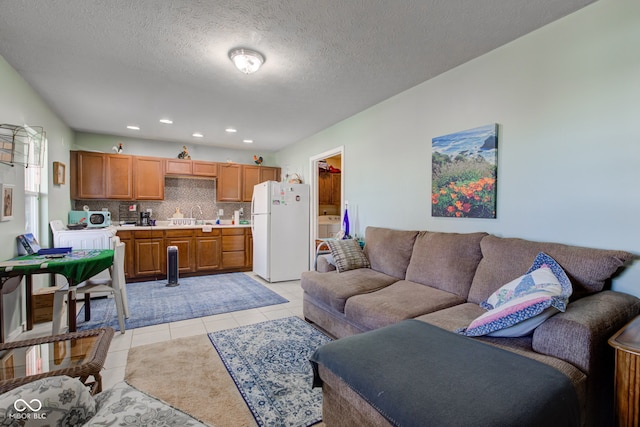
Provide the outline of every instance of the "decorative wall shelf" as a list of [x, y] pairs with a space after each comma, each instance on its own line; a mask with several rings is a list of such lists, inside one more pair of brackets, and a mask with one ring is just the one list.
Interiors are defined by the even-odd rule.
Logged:
[[21, 126], [6, 124], [0, 124], [0, 163], [13, 166], [16, 164], [28, 167], [42, 167], [44, 153], [46, 134], [42, 127]]

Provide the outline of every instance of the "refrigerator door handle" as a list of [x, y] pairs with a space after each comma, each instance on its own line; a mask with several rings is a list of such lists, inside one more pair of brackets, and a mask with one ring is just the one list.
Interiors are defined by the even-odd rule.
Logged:
[[254, 224], [254, 214], [255, 196], [255, 190], [253, 194], [252, 193], [251, 207], [251, 211], [250, 209], [251, 215], [251, 229], [253, 235], [255, 233]]

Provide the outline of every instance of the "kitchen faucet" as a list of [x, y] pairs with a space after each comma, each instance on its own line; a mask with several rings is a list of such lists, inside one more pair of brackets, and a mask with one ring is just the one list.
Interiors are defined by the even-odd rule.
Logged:
[[196, 207], [197, 207], [199, 211], [201, 216], [203, 215], [203, 213], [201, 207], [199, 205], [195, 205], [191, 207], [190, 216], [190, 218], [194, 218], [193, 213], [193, 208]]

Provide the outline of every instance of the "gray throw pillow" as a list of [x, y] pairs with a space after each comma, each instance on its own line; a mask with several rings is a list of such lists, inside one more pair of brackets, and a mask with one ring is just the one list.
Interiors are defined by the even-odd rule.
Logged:
[[364, 253], [358, 241], [351, 239], [347, 239], [343, 240], [328, 240], [327, 242], [330, 248], [332, 257], [333, 257], [338, 273], [359, 268], [370, 268], [370, 264], [368, 259]]

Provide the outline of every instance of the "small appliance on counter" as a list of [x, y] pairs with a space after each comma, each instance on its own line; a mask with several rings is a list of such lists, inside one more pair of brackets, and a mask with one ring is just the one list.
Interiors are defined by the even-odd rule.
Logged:
[[68, 222], [69, 225], [82, 224], [86, 224], [86, 228], [100, 228], [107, 227], [111, 225], [111, 215], [109, 211], [97, 211], [84, 210], [80, 211], [69, 211]]
[[150, 226], [151, 224], [151, 213], [149, 212], [140, 212], [140, 218], [139, 225], [142, 226]]

